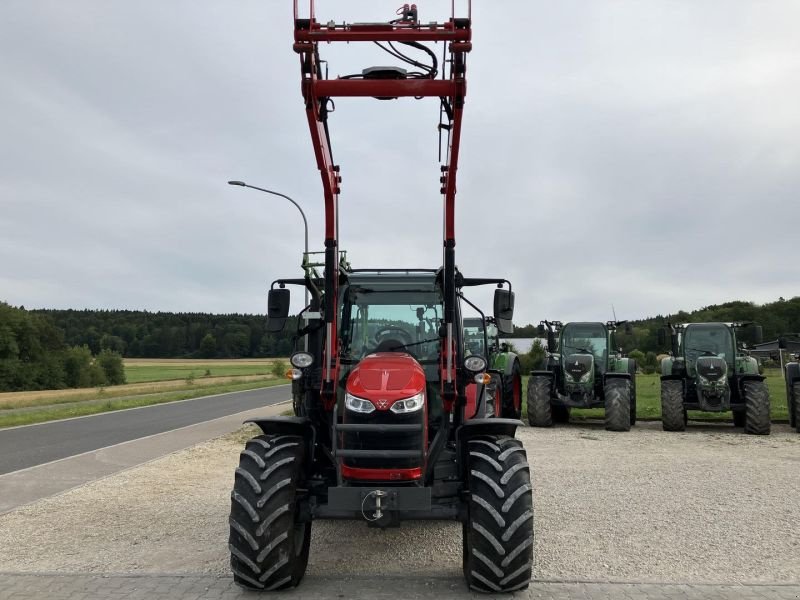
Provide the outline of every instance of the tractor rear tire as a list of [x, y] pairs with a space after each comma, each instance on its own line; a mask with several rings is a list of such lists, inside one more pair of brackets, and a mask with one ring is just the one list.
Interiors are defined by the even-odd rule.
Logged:
[[797, 432], [800, 433], [800, 381], [794, 383], [792, 387], [794, 424]]
[[605, 429], [609, 431], [616, 431], [618, 432], [629, 431], [631, 427], [630, 415], [631, 411], [631, 389], [629, 380], [620, 378], [612, 378], [607, 380], [604, 387], [605, 403]]
[[746, 434], [761, 435], [769, 435], [771, 427], [770, 410], [770, 403], [769, 392], [765, 382], [761, 381], [744, 381], [743, 387], [746, 409], [746, 417], [744, 430]]
[[522, 387], [521, 370], [519, 361], [515, 360], [510, 374], [503, 377], [503, 386], [501, 399], [502, 403], [501, 414], [503, 418], [519, 419], [521, 416], [521, 401]]
[[231, 567], [235, 583], [246, 589], [268, 591], [285, 589], [297, 586], [305, 574], [308, 561], [311, 533], [311, 522], [300, 522], [297, 496], [305, 471], [306, 452], [304, 439], [300, 436], [278, 435], [260, 435], [249, 440], [240, 456], [239, 466], [236, 470], [231, 502], [229, 547], [231, 555]]
[[733, 412], [733, 422], [735, 427], [745, 427], [746, 421], [746, 412], [742, 410]]
[[463, 527], [463, 566], [464, 574], [471, 591], [505, 593], [528, 588], [531, 577], [534, 544], [532, 487], [526, 454], [521, 441], [511, 437], [487, 435], [468, 440], [467, 481], [469, 489], [468, 518]]
[[683, 382], [679, 380], [661, 381], [661, 400], [662, 426], [664, 431], [685, 431], [686, 425], [686, 412], [683, 405]]
[[637, 401], [636, 378], [637, 365], [635, 359], [629, 359], [628, 366], [628, 371], [631, 376], [630, 384], [631, 388], [630, 415], [630, 422], [631, 426], [635, 425], [637, 420]]
[[532, 376], [529, 379], [527, 389], [527, 413], [529, 424], [534, 427], [551, 427], [553, 424], [553, 412], [551, 404], [551, 378], [546, 376]]

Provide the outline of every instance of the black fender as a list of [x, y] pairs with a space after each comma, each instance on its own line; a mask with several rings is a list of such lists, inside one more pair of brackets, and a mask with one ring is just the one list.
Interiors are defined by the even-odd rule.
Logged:
[[604, 381], [610, 379], [622, 379], [631, 380], [631, 373], [605, 373], [603, 377], [604, 377]]
[[531, 371], [530, 376], [544, 377], [548, 377], [552, 379], [554, 378], [554, 374], [553, 371], [547, 370], [535, 370]]
[[302, 436], [306, 445], [306, 455], [308, 458], [306, 468], [309, 475], [313, 461], [315, 444], [316, 442], [316, 430], [311, 420], [305, 417], [275, 416], [277, 417], [254, 418], [244, 421], [245, 424], [252, 423], [258, 426], [264, 434], [271, 435], [285, 435]]
[[494, 418], [486, 419], [470, 419], [457, 428], [455, 436], [458, 450], [459, 462], [459, 471], [463, 473], [463, 467], [466, 463], [467, 441], [475, 437], [483, 435], [506, 435], [514, 438], [517, 428], [524, 425], [522, 421], [516, 419]]
[[800, 363], [796, 362], [790, 362], [785, 365], [785, 371], [787, 385], [791, 387], [797, 380], [800, 380]]
[[661, 375], [660, 378], [661, 381], [684, 381], [684, 377], [680, 375]]

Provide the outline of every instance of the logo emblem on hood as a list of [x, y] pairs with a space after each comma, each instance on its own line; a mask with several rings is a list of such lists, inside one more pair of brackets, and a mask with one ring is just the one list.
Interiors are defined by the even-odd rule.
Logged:
[[377, 401], [378, 408], [382, 410], [385, 410], [388, 406], [389, 402], [385, 399], [381, 399]]

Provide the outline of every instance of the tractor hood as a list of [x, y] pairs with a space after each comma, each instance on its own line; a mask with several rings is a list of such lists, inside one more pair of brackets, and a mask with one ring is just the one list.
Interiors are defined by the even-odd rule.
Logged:
[[378, 410], [388, 410], [394, 402], [403, 399], [409, 398], [424, 391], [426, 383], [425, 374], [419, 363], [410, 354], [394, 352], [369, 354], [353, 369], [347, 380], [346, 389], [351, 395], [372, 401]]
[[580, 353], [582, 354], [571, 354], [565, 357], [564, 364], [564, 370], [568, 378], [566, 382], [583, 383], [589, 381], [594, 369], [594, 357], [590, 354]]
[[727, 375], [727, 363], [723, 358], [715, 356], [703, 356], [697, 358], [696, 365], [697, 373], [703, 383], [710, 382], [724, 381]]

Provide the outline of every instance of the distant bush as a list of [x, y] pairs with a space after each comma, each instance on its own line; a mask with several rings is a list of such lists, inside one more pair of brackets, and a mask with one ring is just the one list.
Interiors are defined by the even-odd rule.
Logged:
[[107, 385], [118, 385], [126, 383], [126, 379], [124, 365], [122, 356], [119, 352], [109, 349], [105, 349], [100, 352], [96, 358], [96, 362], [101, 368], [104, 374]]
[[288, 368], [287, 364], [281, 360], [277, 360], [272, 363], [271, 368], [271, 374], [277, 378], [283, 378], [285, 375]]
[[539, 340], [535, 338], [530, 350], [526, 353], [519, 356], [522, 375], [527, 375], [533, 370], [539, 369], [543, 368], [546, 357], [546, 350]]

